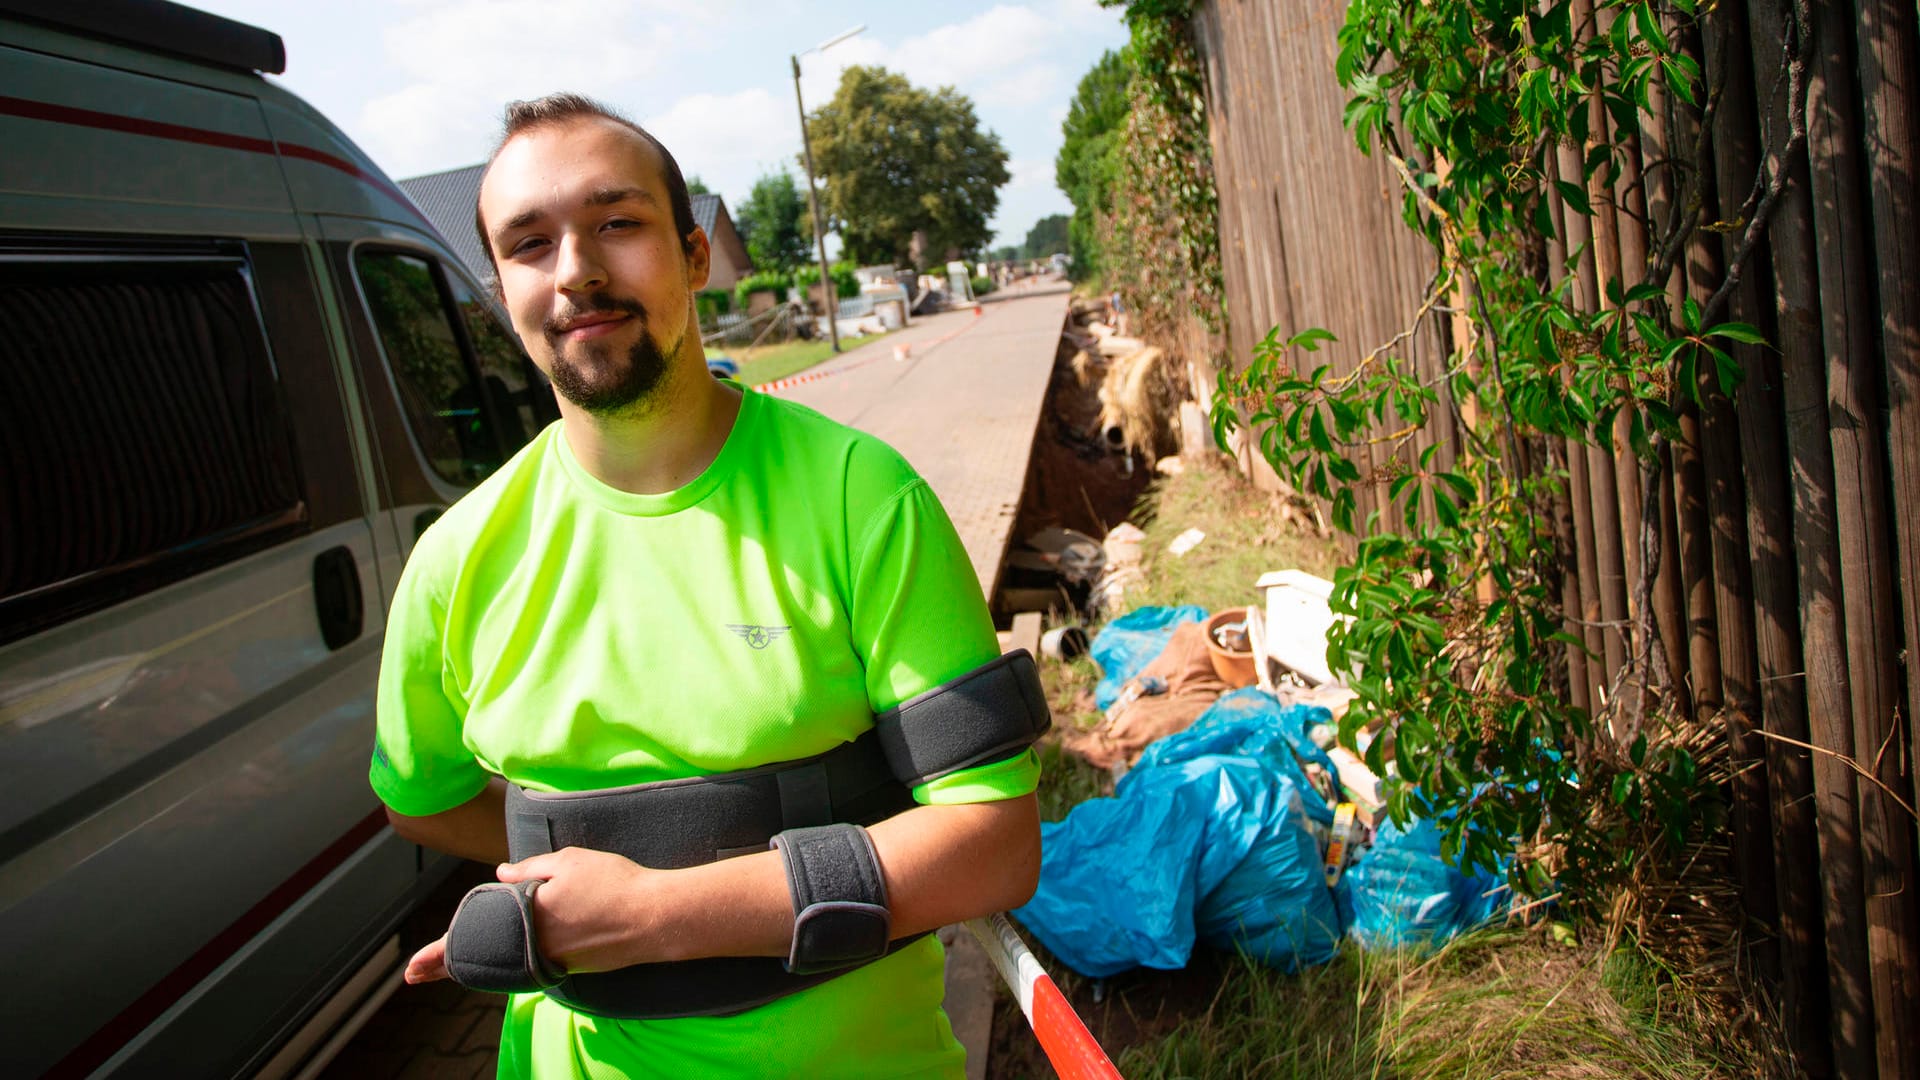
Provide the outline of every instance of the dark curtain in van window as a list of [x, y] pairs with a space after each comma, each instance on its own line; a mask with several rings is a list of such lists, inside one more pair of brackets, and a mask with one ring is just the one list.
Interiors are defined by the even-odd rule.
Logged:
[[205, 566], [246, 537], [299, 518], [300, 489], [280, 390], [240, 264], [129, 260], [74, 263], [0, 263], [0, 514], [8, 529], [0, 551], [0, 601], [110, 572]]

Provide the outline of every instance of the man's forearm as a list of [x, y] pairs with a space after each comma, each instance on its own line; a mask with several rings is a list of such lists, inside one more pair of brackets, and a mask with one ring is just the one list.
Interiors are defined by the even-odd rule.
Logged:
[[476, 797], [454, 808], [434, 815], [414, 817], [387, 810], [388, 820], [402, 837], [426, 847], [483, 863], [500, 864], [509, 858], [504, 815], [505, 782], [495, 776]]
[[[1020, 905], [1032, 896], [1039, 873], [1038, 802], [1028, 796], [999, 802], [917, 807], [869, 828], [885, 880], [895, 939]], [[669, 947], [681, 958], [718, 955], [786, 955], [791, 945], [793, 918], [783, 859], [771, 852], [674, 872], [677, 878], [668, 884], [675, 927]]]
[[[501, 881], [544, 880], [533, 905], [542, 952], [564, 970], [582, 972], [611, 970], [637, 964], [726, 956], [787, 956], [792, 944], [793, 914], [783, 858], [773, 850], [678, 870], [646, 869], [618, 855], [567, 847], [499, 868]], [[892, 936], [896, 939], [1023, 904], [1035, 889], [1040, 864], [1037, 801], [1032, 795], [998, 802], [916, 807], [870, 828], [888, 893]], [[478, 799], [454, 811], [408, 822], [434, 822], [432, 837], [423, 829], [417, 838], [442, 849], [470, 853], [473, 834], [453, 828], [449, 817], [482, 801]], [[444, 938], [419, 951], [409, 963], [408, 980], [416, 982], [445, 977]]]

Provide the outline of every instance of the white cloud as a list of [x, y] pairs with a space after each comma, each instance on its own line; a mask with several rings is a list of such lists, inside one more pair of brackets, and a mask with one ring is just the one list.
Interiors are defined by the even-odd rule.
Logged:
[[829, 99], [837, 88], [842, 70], [857, 64], [883, 66], [906, 77], [916, 86], [931, 89], [952, 85], [982, 105], [1016, 105], [1044, 99], [1062, 75], [1049, 58], [1079, 30], [1072, 22], [1041, 15], [1029, 8], [1000, 5], [966, 20], [941, 26], [892, 46], [863, 34], [825, 52], [802, 58], [802, 89], [809, 104]]
[[439, 84], [416, 84], [369, 101], [362, 107], [354, 139], [387, 173], [397, 178], [476, 163], [484, 156], [497, 125], [497, 110], [476, 109], [472, 95]]
[[642, 123], [671, 150], [686, 176], [698, 176], [731, 203], [744, 198], [757, 176], [790, 164], [799, 142], [797, 113], [791, 102], [783, 101], [761, 87], [726, 95], [704, 93], [685, 96], [660, 113], [642, 118]]
[[1052, 160], [1032, 158], [1014, 158], [1009, 161], [1010, 180], [1005, 189], [1009, 192], [1052, 189], [1055, 181], [1055, 166]]

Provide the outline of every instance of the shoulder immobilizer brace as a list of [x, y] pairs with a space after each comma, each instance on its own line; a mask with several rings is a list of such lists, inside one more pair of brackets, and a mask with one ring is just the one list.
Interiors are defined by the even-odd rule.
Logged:
[[915, 806], [909, 788], [966, 767], [1007, 759], [1030, 745], [1051, 723], [1032, 655], [1019, 649], [880, 715], [873, 730], [822, 755], [736, 772], [586, 792], [540, 793], [509, 785], [505, 809], [512, 861], [573, 846], [618, 853], [644, 866], [673, 870], [776, 847], [784, 857], [797, 920], [790, 958], [724, 957], [633, 966], [609, 972], [563, 975], [543, 961], [531, 923], [532, 883], [481, 885], [462, 901], [447, 935], [447, 967], [454, 980], [470, 988], [500, 992], [539, 990], [579, 1011], [608, 1018], [650, 1019], [739, 1013], [818, 984], [918, 939], [890, 941], [886, 899], [870, 840], [860, 828]]

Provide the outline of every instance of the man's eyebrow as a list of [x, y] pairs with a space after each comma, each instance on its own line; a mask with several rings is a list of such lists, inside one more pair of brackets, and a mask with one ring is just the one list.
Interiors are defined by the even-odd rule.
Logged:
[[656, 205], [660, 202], [651, 192], [639, 187], [598, 189], [587, 196], [584, 204], [588, 206], [604, 206], [630, 200], [641, 201]]

